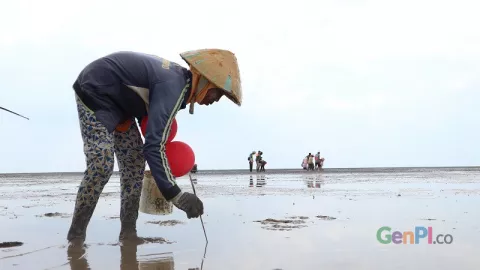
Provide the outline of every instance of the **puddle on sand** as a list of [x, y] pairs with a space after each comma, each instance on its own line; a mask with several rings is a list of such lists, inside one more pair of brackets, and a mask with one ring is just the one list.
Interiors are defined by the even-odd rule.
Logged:
[[[185, 213], [175, 208], [165, 220], [181, 221], [183, 226], [165, 224], [152, 224], [158, 216], [139, 214], [136, 231], [147, 241], [139, 245], [124, 245], [117, 242], [121, 224], [118, 218], [120, 202], [118, 177], [113, 177], [105, 187], [106, 195], [101, 197], [88, 228], [86, 246], [82, 251], [69, 251], [65, 240], [71, 219], [62, 217], [73, 210], [79, 177], [57, 181], [40, 181], [32, 175], [28, 186], [10, 179], [0, 185], [0, 205], [9, 207], [0, 209], [0, 231], [9, 232], [1, 236], [4, 242], [23, 241], [24, 245], [3, 249], [0, 253], [0, 269], [65, 269], [69, 270], [100, 269], [203, 269], [213, 270], [308, 269], [384, 269], [387, 264], [389, 269], [434, 269], [441, 270], [455, 268], [464, 270], [479, 269], [480, 259], [477, 255], [480, 244], [480, 213], [476, 210], [480, 197], [466, 191], [478, 190], [480, 172], [462, 176], [439, 174], [398, 174], [394, 173], [378, 175], [366, 174], [341, 174], [317, 176], [310, 174], [320, 185], [310, 183], [300, 174], [255, 176], [237, 175], [198, 175], [195, 189], [205, 205], [204, 223], [209, 242], [207, 251], [200, 219], [187, 219]], [[416, 226], [432, 226], [434, 234], [451, 234], [455, 241], [450, 245], [428, 245], [425, 237], [418, 245], [380, 245], [375, 235], [381, 226], [390, 226], [393, 231], [414, 231]], [[189, 180], [180, 178], [176, 180], [184, 191], [191, 191]], [[45, 207], [21, 207], [30, 204], [37, 199]], [[52, 213], [52, 216], [34, 217], [42, 213]], [[266, 230], [264, 226], [270, 227], [276, 231]], [[400, 198], [395, 195], [404, 192]], [[422, 260], [416, 260], [421, 253]]]

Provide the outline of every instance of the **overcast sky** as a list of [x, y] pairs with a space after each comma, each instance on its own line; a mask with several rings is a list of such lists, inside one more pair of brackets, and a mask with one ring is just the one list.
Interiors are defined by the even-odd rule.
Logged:
[[186, 66], [179, 53], [184, 51], [205, 48], [218, 48], [232, 50], [238, 57], [244, 92], [244, 106], [238, 107], [227, 99], [208, 107], [196, 106], [196, 115], [189, 115], [187, 110], [180, 111], [177, 117], [179, 128], [176, 139], [190, 144], [195, 152], [199, 169], [248, 168], [247, 155], [253, 150], [263, 150], [267, 168], [299, 168], [304, 155], [320, 151], [326, 159], [325, 167], [446, 166], [477, 166], [480, 161], [478, 148], [480, 113], [480, 30], [479, 1], [453, 0], [407, 0], [401, 1], [379, 0], [243, 1], [227, 2], [218, 0], [150, 1], [29, 1], [3, 1], [0, 13], [0, 105], [27, 116], [29, 121], [0, 110], [0, 173], [19, 172], [84, 171], [85, 164], [72, 84], [83, 67], [95, 59], [116, 51], [127, 50], [155, 54]]

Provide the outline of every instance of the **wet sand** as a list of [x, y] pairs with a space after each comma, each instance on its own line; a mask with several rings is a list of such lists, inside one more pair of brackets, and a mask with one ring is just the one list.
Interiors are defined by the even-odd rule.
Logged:
[[[469, 169], [435, 169], [360, 171], [341, 171], [316, 173], [298, 172], [255, 174], [211, 173], [197, 175], [196, 192], [204, 201], [206, 213], [203, 217], [209, 241], [207, 248], [200, 219], [189, 220], [184, 213], [175, 208], [170, 215], [156, 216], [140, 213], [137, 227], [139, 236], [144, 237], [145, 243], [138, 245], [122, 245], [118, 244], [120, 195], [118, 175], [114, 175], [104, 190], [87, 232], [86, 248], [68, 251], [66, 239], [76, 192], [82, 174], [52, 174], [0, 175], [0, 269], [202, 269], [284, 269], [480, 269], [480, 258], [477, 254], [480, 249], [480, 170]], [[450, 234], [454, 240], [451, 244], [428, 244], [428, 237], [422, 238], [419, 244], [381, 244], [377, 239], [377, 229], [387, 225], [394, 231], [415, 231], [415, 226], [432, 227], [434, 242], [436, 234]], [[177, 180], [184, 191], [192, 191], [187, 176]]]

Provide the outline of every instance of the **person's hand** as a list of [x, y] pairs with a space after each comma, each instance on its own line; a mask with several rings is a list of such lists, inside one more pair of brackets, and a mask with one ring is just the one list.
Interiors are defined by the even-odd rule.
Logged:
[[172, 203], [178, 208], [186, 212], [188, 219], [193, 218], [198, 218], [201, 214], [202, 216], [204, 210], [202, 201], [194, 194], [186, 192], [181, 192], [181, 193], [177, 195], [173, 200], [172, 198]]

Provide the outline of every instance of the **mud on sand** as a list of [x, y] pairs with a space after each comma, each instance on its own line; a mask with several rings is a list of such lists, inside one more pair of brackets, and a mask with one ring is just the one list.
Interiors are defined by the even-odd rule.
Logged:
[[160, 237], [140, 237], [144, 242], [145, 243], [163, 243], [170, 244], [175, 243], [170, 241], [169, 241], [164, 238]]
[[99, 246], [108, 245], [113, 246], [130, 245], [134, 244], [135, 245], [149, 244], [153, 243], [164, 244], [171, 244], [176, 242], [166, 240], [165, 238], [159, 237], [138, 237], [138, 239], [132, 240], [125, 240], [121, 242], [109, 243], [100, 243], [94, 244]]
[[319, 215], [317, 216], [316, 217], [323, 220], [335, 220], [336, 218], [334, 217]]
[[35, 215], [38, 217], [56, 217], [67, 218], [72, 216], [70, 214], [55, 212], [53, 213], [46, 213], [42, 215]]
[[0, 242], [0, 248], [9, 248], [14, 247], [21, 246], [24, 244], [21, 242]]
[[288, 231], [295, 229], [306, 227], [308, 226], [306, 225], [302, 225], [306, 223], [303, 219], [279, 219], [267, 218], [267, 219], [260, 221], [255, 221], [253, 222], [258, 222], [266, 226], [262, 226], [263, 229], [271, 230]]
[[162, 226], [173, 226], [181, 224], [184, 224], [184, 222], [176, 220], [167, 220], [165, 221], [148, 221], [145, 223], [150, 224], [156, 224]]
[[[288, 217], [285, 219], [278, 219], [268, 218], [264, 220], [260, 221], [255, 221], [253, 222], [258, 222], [265, 226], [261, 227], [264, 229], [271, 230], [285, 231], [289, 231], [293, 229], [295, 229], [307, 227], [306, 222], [309, 218], [310, 217], [302, 216], [291, 216], [293, 217]], [[315, 217], [319, 218], [317, 219], [328, 220], [333, 220], [337, 218], [332, 217], [319, 215]]]
[[[87, 248], [74, 258], [67, 250], [64, 232], [69, 228], [71, 220], [58, 215], [46, 216], [44, 210], [70, 214], [82, 173], [69, 177], [49, 175], [39, 179], [38, 175], [20, 178], [16, 175], [0, 178], [0, 229], [5, 235], [1, 241], [29, 241], [21, 246], [0, 249], [0, 269], [59, 269], [72, 268], [65, 264], [73, 257], [77, 269], [136, 269], [155, 268], [174, 269], [196, 269], [204, 260], [207, 270], [320, 269], [360, 269], [383, 270], [382, 265], [388, 264], [391, 270], [415, 269], [460, 270], [479, 270], [480, 229], [475, 205], [480, 202], [480, 197], [473, 192], [480, 189], [480, 168], [467, 171], [449, 171], [428, 168], [418, 172], [408, 170], [400, 173], [387, 171], [368, 173], [304, 173], [267, 176], [265, 180], [267, 184], [260, 189], [250, 186], [250, 175], [226, 175], [221, 172], [199, 177], [195, 192], [208, 203], [209, 214], [204, 216], [209, 248], [203, 238], [200, 220], [186, 220], [184, 213], [175, 210], [168, 216], [154, 216], [139, 214], [138, 231], [142, 236], [161, 237], [178, 243], [169, 245], [162, 239], [146, 239], [147, 244], [133, 248], [108, 244], [118, 242], [118, 228], [122, 226], [118, 219], [104, 220], [109, 217], [117, 216], [120, 197], [107, 196], [99, 202], [95, 212], [96, 220], [88, 234]], [[408, 249], [388, 248], [374, 240], [375, 231], [387, 219], [400, 228], [407, 229], [419, 221], [427, 226], [436, 225], [434, 231], [454, 233], [454, 245], [421, 249], [423, 258], [420, 262], [414, 260], [419, 254]], [[166, 227], [145, 222], [178, 219], [186, 224]], [[111, 178], [104, 191], [117, 191], [121, 184], [118, 176]], [[320, 189], [313, 189], [308, 187], [310, 178], [325, 180]], [[191, 189], [190, 179], [178, 180], [181, 189]], [[28, 209], [21, 205], [49, 205], [47, 209], [41, 206]], [[55, 197], [41, 197], [45, 193], [55, 194]], [[32, 188], [25, 188], [25, 182], [32, 183]], [[395, 212], [384, 207], [395, 205]], [[61, 188], [72, 190], [67, 196]], [[169, 256], [171, 263], [161, 263]], [[226, 248], [224, 243], [237, 243]], [[420, 218], [437, 220], [420, 221]], [[251, 247], [246, 253], [244, 247]]]

